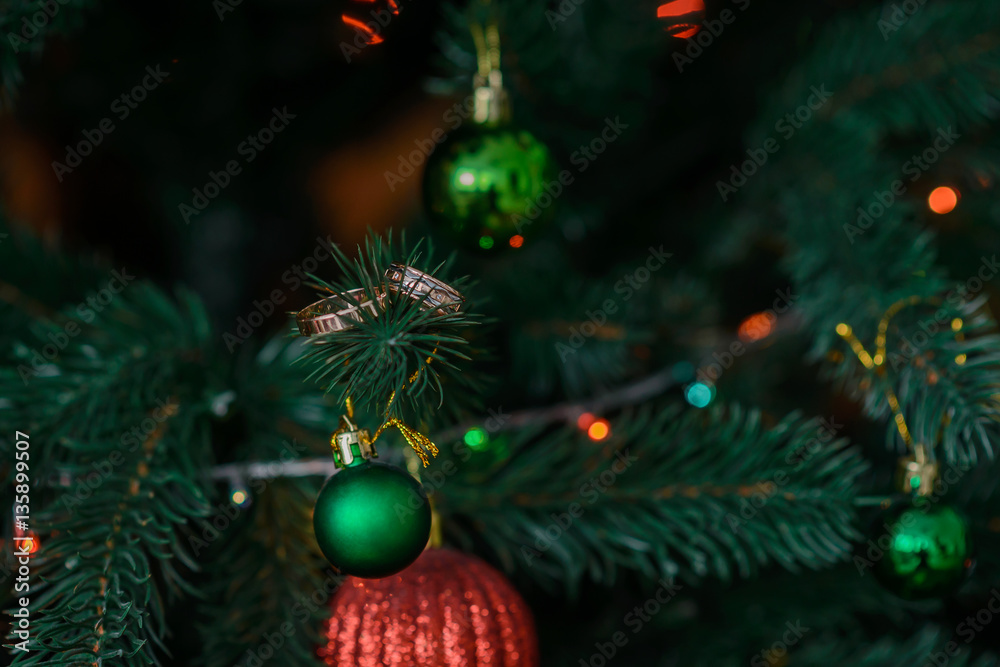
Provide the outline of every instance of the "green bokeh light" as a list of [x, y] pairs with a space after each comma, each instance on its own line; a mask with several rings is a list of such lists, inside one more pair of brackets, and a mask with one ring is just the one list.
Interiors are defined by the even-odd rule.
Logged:
[[490, 249], [494, 245], [494, 241], [492, 237], [486, 236], [482, 236], [479, 240], [479, 244], [481, 248], [486, 249]]
[[485, 450], [487, 447], [489, 439], [485, 430], [476, 426], [465, 433], [464, 438], [464, 443], [474, 450]]

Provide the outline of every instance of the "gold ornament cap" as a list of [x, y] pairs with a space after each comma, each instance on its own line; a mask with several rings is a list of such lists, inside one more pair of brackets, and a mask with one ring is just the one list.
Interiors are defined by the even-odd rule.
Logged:
[[900, 458], [897, 472], [900, 487], [904, 493], [913, 494], [920, 496], [930, 496], [938, 476], [939, 467], [937, 463], [928, 459], [926, 448], [923, 444], [917, 444], [912, 455]]
[[359, 428], [348, 415], [341, 415], [339, 428], [331, 435], [331, 446], [336, 467], [341, 468], [359, 464], [363, 461], [378, 458], [378, 454], [373, 443], [368, 430]]

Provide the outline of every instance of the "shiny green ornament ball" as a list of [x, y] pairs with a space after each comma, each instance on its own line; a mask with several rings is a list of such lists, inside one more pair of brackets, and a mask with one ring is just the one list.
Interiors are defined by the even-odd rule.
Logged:
[[905, 599], [920, 599], [945, 596], [953, 593], [960, 587], [973, 565], [973, 550], [968, 523], [950, 506], [933, 506], [929, 503], [921, 505], [905, 505], [891, 511], [877, 522], [870, 535], [867, 558], [881, 555], [873, 565], [875, 576], [886, 589]]
[[465, 246], [495, 252], [502, 248], [520, 248], [526, 240], [538, 235], [554, 216], [557, 198], [565, 186], [559, 182], [556, 164], [546, 146], [527, 131], [504, 125], [493, 127], [476, 125], [462, 128], [448, 137], [430, 156], [423, 178], [424, 201], [429, 217], [441, 228], [455, 237]]
[[427, 544], [431, 526], [431, 509], [422, 488], [416, 480], [400, 468], [372, 461], [363, 461], [342, 469], [325, 483], [316, 501], [313, 518], [315, 536], [324, 556], [343, 574], [364, 578], [382, 578], [399, 572], [415, 561]]

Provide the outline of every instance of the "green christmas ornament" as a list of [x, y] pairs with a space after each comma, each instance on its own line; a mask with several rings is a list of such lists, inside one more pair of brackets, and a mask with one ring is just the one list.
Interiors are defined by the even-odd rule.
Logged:
[[904, 599], [920, 599], [944, 596], [955, 592], [962, 584], [974, 563], [970, 531], [967, 522], [953, 509], [946, 505], [932, 505], [930, 501], [918, 497], [914, 502], [892, 510], [879, 521], [870, 536], [868, 557], [881, 556], [873, 563], [873, 571], [877, 580], [888, 590]]
[[484, 31], [477, 24], [472, 27], [479, 69], [474, 79], [474, 106], [471, 120], [451, 135], [431, 154], [424, 171], [423, 190], [425, 208], [432, 221], [464, 245], [494, 252], [504, 248], [521, 248], [530, 237], [537, 235], [553, 217], [557, 198], [566, 185], [559, 182], [556, 164], [546, 146], [526, 130], [514, 127], [510, 122], [510, 110], [501, 75], [499, 33], [495, 24], [488, 25]]
[[313, 521], [316, 539], [324, 555], [341, 573], [363, 578], [383, 578], [399, 572], [415, 561], [427, 544], [431, 527], [431, 508], [421, 485], [401, 468], [369, 460], [378, 456], [366, 431], [355, 426], [348, 417], [341, 417], [341, 428], [333, 434], [334, 456], [339, 472], [328, 480], [320, 491], [314, 510]]
[[429, 218], [465, 245], [493, 251], [509, 247], [518, 248], [544, 228], [555, 212], [555, 196], [564, 186], [558, 182], [556, 166], [547, 147], [527, 131], [504, 125], [493, 127], [475, 125], [457, 131], [435, 150], [428, 161], [423, 180], [424, 199]]

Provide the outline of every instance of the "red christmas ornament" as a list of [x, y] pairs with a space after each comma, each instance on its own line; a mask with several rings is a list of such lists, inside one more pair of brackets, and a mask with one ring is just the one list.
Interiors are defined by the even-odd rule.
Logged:
[[428, 549], [409, 567], [398, 574], [382, 579], [347, 578], [331, 602], [332, 616], [325, 629], [328, 644], [318, 652], [328, 665], [370, 667], [539, 667], [539, 658], [534, 623], [526, 603], [502, 574], [477, 558], [448, 549]]
[[705, 12], [704, 0], [668, 0], [657, 8], [657, 17], [667, 23], [665, 30], [671, 36], [684, 39], [690, 38], [700, 31]]

